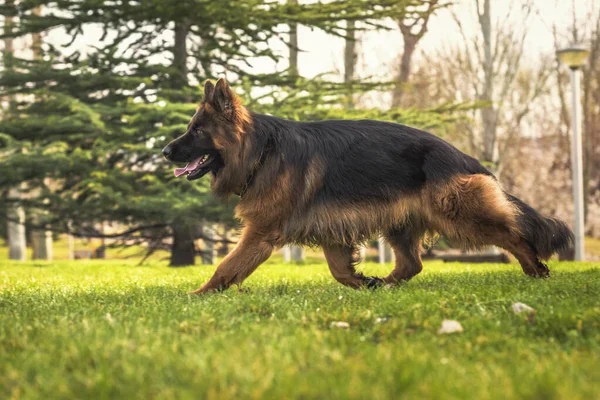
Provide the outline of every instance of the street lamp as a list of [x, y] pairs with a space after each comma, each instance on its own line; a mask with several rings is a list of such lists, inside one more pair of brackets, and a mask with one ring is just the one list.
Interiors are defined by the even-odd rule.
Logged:
[[572, 107], [572, 127], [573, 137], [571, 141], [572, 155], [574, 208], [575, 260], [580, 261], [584, 260], [584, 210], [583, 187], [582, 141], [580, 95], [580, 75], [579, 71], [589, 54], [588, 50], [579, 46], [572, 46], [558, 51], [557, 52], [558, 58], [571, 69]]

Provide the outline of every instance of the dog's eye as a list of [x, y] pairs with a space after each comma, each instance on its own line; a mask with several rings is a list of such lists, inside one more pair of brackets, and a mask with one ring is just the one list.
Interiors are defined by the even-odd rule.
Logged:
[[196, 128], [195, 133], [199, 135], [203, 133], [202, 129], [198, 128]]

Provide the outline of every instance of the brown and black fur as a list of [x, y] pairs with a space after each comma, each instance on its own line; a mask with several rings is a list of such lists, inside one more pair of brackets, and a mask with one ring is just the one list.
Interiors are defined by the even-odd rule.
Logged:
[[[208, 172], [212, 173], [212, 189], [217, 196], [224, 197], [235, 194], [242, 197], [235, 214], [243, 223], [244, 229], [238, 245], [222, 262], [211, 279], [195, 292], [200, 293], [226, 288], [242, 282], [278, 247], [291, 243], [322, 246], [331, 271], [336, 280], [354, 288], [394, 283], [412, 278], [421, 271], [421, 241], [426, 232], [437, 232], [468, 248], [496, 245], [514, 254], [526, 274], [536, 277], [549, 276], [548, 268], [541, 262], [572, 243], [572, 233], [562, 221], [542, 216], [520, 200], [505, 192], [492, 174], [477, 161], [436, 136], [404, 125], [370, 120], [348, 121], [296, 122], [249, 112], [224, 81], [220, 79], [215, 86], [206, 82], [204, 99], [184, 135], [170, 143], [163, 151], [168, 159], [175, 162], [188, 162], [208, 152], [215, 157], [205, 169], [187, 179], [197, 179]], [[354, 270], [357, 245], [376, 235], [383, 235], [391, 245], [396, 257], [395, 269], [384, 279], [363, 276]]]

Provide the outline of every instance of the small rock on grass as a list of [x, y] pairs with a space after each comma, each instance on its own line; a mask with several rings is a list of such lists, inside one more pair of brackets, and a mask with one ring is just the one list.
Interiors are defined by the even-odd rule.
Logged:
[[349, 323], [341, 321], [335, 321], [331, 323], [331, 325], [332, 327], [342, 329], [346, 329], [350, 328], [350, 327]]
[[534, 322], [536, 311], [535, 309], [523, 303], [517, 302], [512, 305], [512, 309], [515, 314], [523, 314], [527, 315], [527, 321], [531, 324]]
[[517, 302], [513, 304], [512, 303], [512, 308], [513, 312], [518, 314], [521, 313], [535, 313], [535, 309], [523, 303]]
[[458, 321], [452, 320], [444, 320], [440, 328], [437, 333], [440, 334], [448, 334], [453, 333], [460, 332], [464, 331], [461, 325]]

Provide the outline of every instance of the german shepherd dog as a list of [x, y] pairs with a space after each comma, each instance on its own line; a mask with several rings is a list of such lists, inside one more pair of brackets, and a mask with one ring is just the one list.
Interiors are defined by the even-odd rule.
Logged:
[[[164, 157], [175, 163], [188, 163], [185, 167], [175, 169], [175, 174], [194, 181], [211, 172], [211, 189], [217, 197], [240, 196], [241, 200], [235, 210], [244, 227], [240, 240], [234, 250], [225, 257], [210, 280], [194, 292], [198, 294], [225, 289], [234, 284], [240, 284], [278, 247], [291, 243], [322, 247], [333, 277], [342, 284], [355, 288], [393, 284], [410, 279], [423, 270], [420, 256], [422, 239], [427, 232], [436, 232], [467, 248], [495, 245], [513, 253], [526, 275], [534, 277], [549, 277], [549, 269], [541, 261], [570, 246], [574, 236], [566, 224], [556, 219], [544, 217], [522, 201], [504, 191], [494, 176], [476, 160], [430, 133], [395, 123], [367, 120], [335, 120], [316, 122], [297, 122], [248, 111], [223, 78], [214, 85], [208, 80], [204, 87], [204, 100], [189, 123], [186, 133], [169, 143], [163, 150]], [[383, 235], [393, 249], [396, 261], [393, 271], [385, 278], [367, 277], [355, 271], [357, 246], [376, 235]]]

